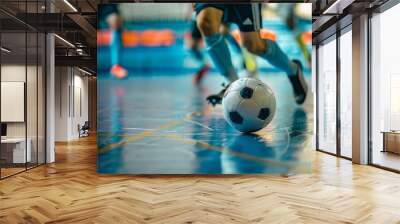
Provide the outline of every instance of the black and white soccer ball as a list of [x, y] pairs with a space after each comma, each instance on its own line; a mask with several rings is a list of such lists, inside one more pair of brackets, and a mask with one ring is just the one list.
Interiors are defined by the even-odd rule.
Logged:
[[224, 116], [227, 122], [236, 129], [242, 132], [255, 132], [267, 126], [273, 118], [276, 110], [276, 100], [273, 91], [264, 83], [258, 79], [245, 77], [246, 78], [241, 78], [232, 83], [226, 91], [222, 101]]

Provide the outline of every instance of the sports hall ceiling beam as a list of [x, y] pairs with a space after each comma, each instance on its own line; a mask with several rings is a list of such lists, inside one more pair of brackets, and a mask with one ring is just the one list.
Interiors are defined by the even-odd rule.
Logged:
[[87, 67], [94, 71], [96, 70], [97, 63], [96, 61], [96, 57], [90, 56], [55, 56], [55, 65], [58, 66], [72, 66], [83, 67]]
[[64, 14], [60, 13], [43, 13], [39, 14], [35, 13], [20, 13], [16, 15], [19, 19], [41, 31], [46, 32], [53, 32], [74, 31], [78, 31], [82, 30], [80, 26], [75, 23], [74, 21]]
[[312, 27], [312, 31], [313, 33], [317, 32], [325, 27], [329, 26], [328, 22], [329, 22], [335, 18], [335, 16], [320, 16], [313, 22]]
[[96, 44], [95, 40], [96, 40], [97, 31], [96, 30], [82, 15], [78, 14], [69, 14], [68, 17], [72, 20], [87, 34], [89, 38], [86, 38], [88, 43], [90, 43], [91, 46], [95, 46]]
[[333, 2], [323, 11], [324, 12], [321, 14], [327, 15], [332, 14], [330, 15], [335, 15], [342, 14], [344, 10], [354, 2], [356, 1], [354, 0], [337, 0]]
[[66, 12], [67, 17], [71, 19], [73, 21], [84, 31], [89, 38], [86, 39], [89, 43], [89, 44], [94, 46], [95, 45], [96, 29], [83, 15], [82, 17], [81, 11], [85, 11], [78, 7], [79, 6], [78, 2], [77, 2], [65, 0], [61, 1], [55, 1], [54, 3], [56, 8], [60, 9], [61, 11]]

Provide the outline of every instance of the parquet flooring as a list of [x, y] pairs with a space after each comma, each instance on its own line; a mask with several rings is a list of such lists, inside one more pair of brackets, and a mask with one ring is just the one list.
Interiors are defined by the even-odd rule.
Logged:
[[39, 167], [24, 173], [0, 181], [0, 223], [153, 223], [374, 223], [400, 223], [400, 175], [368, 166], [354, 165], [349, 161], [316, 152], [312, 174], [293, 175], [289, 177], [266, 175], [238, 175], [216, 176], [181, 175], [138, 176], [120, 175], [100, 175], [96, 173], [96, 137], [90, 137], [66, 144], [56, 144], [56, 163]]

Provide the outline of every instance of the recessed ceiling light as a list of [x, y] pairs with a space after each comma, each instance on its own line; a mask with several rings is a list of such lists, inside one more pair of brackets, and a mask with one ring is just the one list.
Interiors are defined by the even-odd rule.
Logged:
[[78, 10], [67, 0], [63, 0], [74, 12], [78, 12]]
[[90, 76], [94, 75], [93, 74], [85, 70], [78, 67], [78, 71], [79, 70], [84, 73]]
[[62, 37], [56, 34], [53, 35], [68, 45], [73, 48], [75, 48], [75, 44], [74, 46], [73, 44]]
[[1, 47], [1, 49], [0, 47], [1, 51], [3, 51], [7, 53], [10, 53], [12, 51], [4, 47]]
[[344, 9], [350, 5], [355, 1], [353, 0], [336, 0], [322, 13], [323, 15], [334, 14], [342, 14]]

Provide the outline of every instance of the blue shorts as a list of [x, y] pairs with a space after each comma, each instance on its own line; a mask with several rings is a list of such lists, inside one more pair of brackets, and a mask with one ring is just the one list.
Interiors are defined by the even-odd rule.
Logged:
[[247, 3], [229, 4], [207, 3], [196, 3], [194, 7], [197, 14], [202, 10], [206, 8], [211, 7], [219, 9], [223, 11], [223, 17], [221, 22], [228, 23], [234, 23], [238, 26], [240, 31], [245, 32], [251, 32], [260, 30], [262, 28], [261, 5], [260, 3]]

